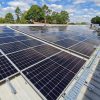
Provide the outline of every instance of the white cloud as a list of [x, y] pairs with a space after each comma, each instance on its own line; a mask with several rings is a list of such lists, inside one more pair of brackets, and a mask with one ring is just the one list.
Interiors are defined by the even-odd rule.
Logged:
[[96, 6], [100, 6], [100, 0], [74, 0], [73, 4], [79, 4], [83, 3], [90, 2], [94, 3]]
[[15, 8], [13, 7], [6, 7], [4, 8], [0, 8], [0, 17], [4, 17], [6, 13], [9, 13], [10, 12], [14, 14], [14, 12]]
[[76, 0], [72, 3], [74, 4], [78, 4], [85, 3], [87, 1], [85, 0]]
[[63, 10], [63, 6], [62, 5], [52, 4], [50, 5], [48, 5], [50, 9], [52, 9], [54, 11], [59, 11]]
[[[82, 6], [80, 9], [80, 4], [86, 3], [89, 2], [93, 3], [97, 6], [100, 6], [100, 0], [73, 0], [72, 5], [68, 4], [70, 5], [67, 4], [67, 6], [64, 6], [60, 4], [56, 4], [55, 2], [60, 1], [61, 3], [61, 0], [48, 0], [49, 1], [49, 5], [47, 2], [47, 0], [41, 0], [40, 0], [40, 2], [43, 6], [43, 4], [47, 4], [51, 10], [52, 9], [54, 11], [58, 11], [58, 12], [62, 10], [65, 10], [69, 12], [69, 14], [71, 21], [78, 22], [76, 21], [80, 22], [78, 21], [84, 21], [89, 22], [91, 18], [97, 15], [100, 16], [100, 11], [92, 8], [83, 8], [82, 10]], [[14, 12], [17, 6], [19, 6], [22, 12], [25, 11], [30, 8], [30, 6], [34, 4], [38, 4], [39, 3], [35, 0], [14, 0], [6, 3], [9, 5], [6, 7], [1, 6], [3, 5], [3, 3], [0, 7], [0, 16], [4, 16], [6, 13], [10, 12], [14, 14]], [[70, 1], [72, 0], [67, 0], [67, 2]]]
[[38, 3], [34, 0], [12, 0], [14, 1], [7, 2], [7, 5], [9, 6], [5, 7], [0, 7], [0, 16], [5, 16], [6, 13], [10, 12], [14, 14], [14, 12], [17, 6], [18, 7], [21, 9], [22, 13], [23, 12], [29, 9], [31, 5], [36, 4]]
[[50, 2], [57, 2], [62, 0], [47, 0]]
[[100, 0], [90, 0], [93, 2], [98, 6], [100, 6]]
[[10, 1], [12, 2], [8, 2], [8, 5], [11, 7], [16, 7], [14, 8], [18, 7], [23, 11], [25, 11], [29, 9], [30, 5], [28, 3], [21, 1]]
[[100, 16], [100, 14], [98, 10], [92, 8], [86, 9], [88, 8], [86, 8], [79, 10], [80, 9], [76, 9], [76, 11], [70, 14], [71, 22], [74, 22], [72, 21], [77, 22], [81, 22], [79, 21], [84, 22], [90, 22], [91, 18], [95, 17], [96, 16]]
[[13, 7], [8, 7], [0, 9], [4, 12], [11, 12], [15, 10], [15, 8]]
[[77, 7], [76, 9], [75, 5], [71, 5], [67, 6], [65, 10], [69, 12], [71, 14], [75, 12], [77, 12]]

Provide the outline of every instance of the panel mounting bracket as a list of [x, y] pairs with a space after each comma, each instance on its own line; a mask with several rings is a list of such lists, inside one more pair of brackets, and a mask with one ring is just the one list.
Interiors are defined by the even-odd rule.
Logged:
[[16, 94], [17, 92], [15, 88], [11, 83], [9, 79], [7, 77], [6, 82], [10, 89], [13, 94]]

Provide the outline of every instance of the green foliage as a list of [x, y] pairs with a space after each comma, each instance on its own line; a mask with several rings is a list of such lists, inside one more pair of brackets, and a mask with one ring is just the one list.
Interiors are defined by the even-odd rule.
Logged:
[[14, 23], [14, 18], [12, 14], [13, 13], [7, 13], [5, 16], [5, 23]]
[[[50, 18], [51, 16], [50, 15], [52, 11], [52, 10], [49, 9], [47, 5], [43, 5], [42, 9], [44, 14], [44, 21], [45, 23], [50, 21], [51, 23]], [[48, 19], [50, 20], [47, 20]]]
[[57, 24], [67, 24], [69, 21], [69, 16], [67, 12], [68, 11], [61, 11], [60, 13], [56, 12], [53, 12], [52, 15], [52, 23]]
[[4, 18], [0, 18], [0, 23], [3, 23], [1, 24], [5, 23], [5, 19]]
[[21, 11], [19, 7], [18, 6], [15, 10], [16, 18], [17, 16], [16, 22], [19, 23], [20, 23]]
[[100, 17], [98, 16], [95, 17], [91, 19], [91, 23], [96, 24], [100, 24]]
[[23, 24], [27, 24], [28, 23], [25, 17], [26, 17], [27, 13], [28, 12], [24, 12], [21, 17], [20, 19], [20, 23]]
[[63, 24], [67, 24], [69, 21], [69, 15], [67, 11], [61, 11], [60, 15], [61, 17], [61, 23]]
[[42, 8], [37, 5], [34, 5], [32, 6], [31, 7], [28, 11], [26, 17], [27, 20], [29, 20], [29, 22], [33, 22], [34, 21], [39, 22], [43, 20], [44, 18], [44, 13], [42, 9], [40, 9]]
[[21, 23], [22, 24], [29, 23], [40, 22], [54, 24], [67, 24], [69, 21], [69, 15], [67, 11], [62, 11], [58, 13], [59, 12], [54, 12], [50, 9], [49, 8], [47, 5], [44, 5], [41, 7], [37, 5], [32, 5], [28, 11], [27, 12], [23, 12], [23, 14], [18, 6], [15, 10], [15, 12], [16, 18], [14, 19], [16, 19], [15, 22], [14, 21], [13, 15], [11, 13], [7, 13], [7, 16], [6, 14], [5, 19], [1, 18], [0, 19], [0, 23]]

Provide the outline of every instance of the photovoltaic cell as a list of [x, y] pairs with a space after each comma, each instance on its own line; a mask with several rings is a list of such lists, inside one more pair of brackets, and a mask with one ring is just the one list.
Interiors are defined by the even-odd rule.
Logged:
[[26, 45], [30, 47], [39, 46], [37, 45], [42, 45], [43, 43], [37, 40], [33, 39], [30, 40], [22, 41], [20, 42], [22, 42]]
[[3, 56], [1, 57], [0, 58], [0, 81], [5, 78], [6, 78], [11, 75], [15, 74], [17, 71], [9, 61]]
[[63, 47], [67, 48], [79, 42], [74, 40], [69, 39], [65, 39], [60, 41], [58, 41], [54, 43]]
[[[34, 66], [31, 66], [33, 67], [26, 69], [28, 70], [23, 71], [24, 74], [33, 84], [47, 99], [48, 100], [56, 100], [62, 92], [73, 78], [75, 75], [83, 65], [85, 62], [85, 61], [79, 58], [79, 59], [80, 60], [75, 63], [73, 63], [73, 60], [69, 59], [71, 60], [70, 62], [70, 67], [72, 68], [67, 68], [68, 65], [69, 67], [69, 65], [67, 62], [65, 66], [64, 64], [67, 60], [68, 61], [69, 58], [65, 57], [67, 56], [75, 58], [76, 57], [69, 54], [63, 52], [58, 54], [56, 55], [58, 56], [51, 57], [51, 58], [44, 61]], [[60, 58], [55, 60], [54, 58], [55, 58], [57, 57]], [[77, 56], [76, 59], [78, 59]], [[64, 60], [61, 59], [65, 58], [64, 59]]]
[[29, 48], [27, 46], [20, 42], [13, 42], [15, 43], [11, 43], [0, 45], [0, 49], [2, 49], [4, 53], [7, 53], [5, 54], [10, 53], [20, 50], [27, 48]]
[[94, 39], [89, 39], [83, 42], [88, 43], [95, 46], [99, 46], [100, 44], [100, 40]]
[[51, 46], [47, 45], [40, 45], [42, 46], [34, 47], [34, 51], [35, 50], [48, 57], [49, 56], [50, 56], [58, 52], [60, 52], [60, 50]]
[[[50, 58], [51, 59], [56, 62], [60, 65], [70, 70], [77, 68], [75, 66], [79, 63], [81, 64], [79, 65], [78, 66], [79, 69], [77, 71], [83, 66], [81, 65], [85, 63], [85, 60], [82, 60], [82, 59], [72, 55], [65, 52], [62, 52]], [[74, 71], [73, 70], [73, 72], [74, 72]]]
[[0, 57], [2, 55], [0, 51]]
[[23, 69], [28, 67], [44, 59], [45, 57], [32, 49], [28, 49], [26, 50], [21, 51], [14, 53], [8, 55], [8, 56], [13, 62], [20, 70], [24, 70]]
[[0, 44], [12, 42], [16, 41], [14, 38], [10, 37], [2, 37], [4, 38], [0, 38]]
[[72, 36], [71, 38], [74, 40], [82, 41], [86, 39], [86, 37], [78, 36]]
[[16, 32], [15, 32], [6, 33], [10, 36], [23, 36], [23, 34]]
[[10, 32], [15, 32], [15, 31], [8, 28], [9, 29], [3, 29], [2, 31], [7, 33]]
[[82, 42], [76, 45], [71, 47], [70, 49], [82, 54], [87, 56], [90, 57], [91, 55], [95, 50], [95, 49], [94, 45], [89, 44], [89, 43]]
[[4, 33], [0, 33], [0, 37], [5, 37], [10, 35]]
[[33, 39], [28, 37], [28, 36], [15, 36], [14, 38], [20, 41], [21, 40], [22, 40]]

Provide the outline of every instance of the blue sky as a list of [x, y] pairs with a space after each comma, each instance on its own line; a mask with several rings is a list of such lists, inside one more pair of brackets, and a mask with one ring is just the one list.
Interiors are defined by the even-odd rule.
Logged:
[[69, 12], [70, 17], [70, 21], [73, 22], [90, 22], [90, 19], [95, 16], [100, 16], [100, 0], [0, 0], [0, 17], [2, 17], [8, 12], [12, 12], [14, 15], [14, 11], [17, 6], [19, 6], [21, 8], [22, 12], [23, 12], [29, 9], [31, 5], [36, 4], [41, 6], [45, 4], [47, 4], [49, 7], [50, 8], [55, 11], [59, 11], [58, 12], [62, 10], [65, 10]]

